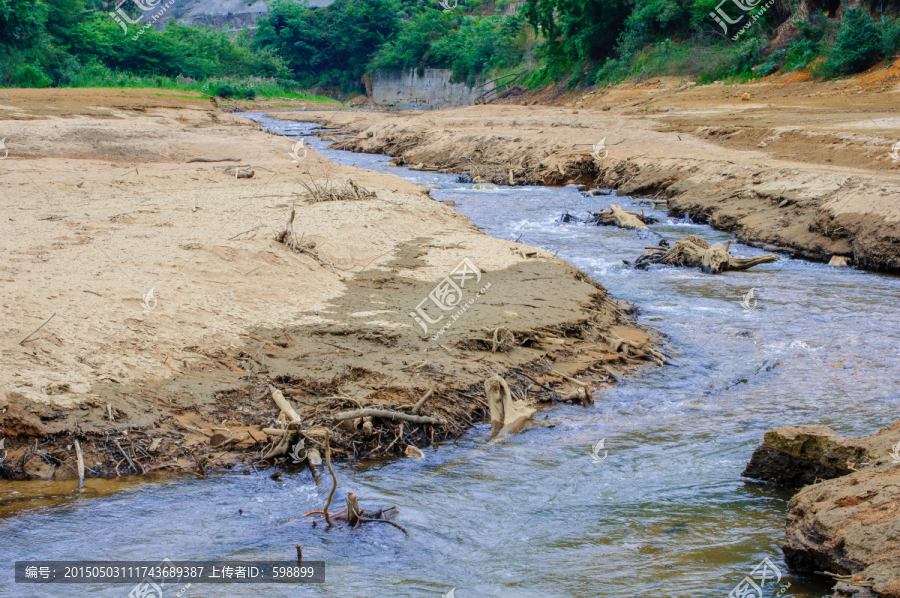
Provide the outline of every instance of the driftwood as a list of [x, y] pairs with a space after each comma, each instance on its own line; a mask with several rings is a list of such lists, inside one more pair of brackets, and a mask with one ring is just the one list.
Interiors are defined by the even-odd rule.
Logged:
[[643, 269], [652, 264], [661, 264], [685, 267], [699, 267], [705, 272], [714, 274], [726, 271], [746, 270], [757, 265], [774, 262], [780, 258], [776, 255], [769, 254], [753, 258], [738, 258], [731, 255], [728, 247], [718, 243], [711, 246], [702, 237], [691, 235], [681, 239], [671, 247], [662, 246], [654, 248], [652, 247], [635, 261], [634, 268]]
[[[329, 509], [337, 486], [337, 478], [331, 463], [331, 452], [329, 439], [327, 436], [325, 441], [326, 463], [333, 480], [333, 485], [321, 513], [330, 528], [334, 526], [334, 521], [347, 520], [350, 525], [356, 527], [359, 523], [376, 522], [387, 523], [399, 529], [409, 536], [408, 531], [398, 524], [387, 519], [386, 513], [395, 508], [383, 509], [373, 512], [369, 512], [360, 508], [357, 498], [353, 492], [348, 492], [346, 499], [346, 510], [336, 513], [330, 513]], [[313, 511], [304, 515], [304, 517], [319, 512]]]
[[521, 401], [514, 402], [509, 387], [502, 377], [495, 375], [486, 379], [484, 383], [484, 390], [487, 400], [491, 419], [492, 435], [497, 435], [501, 433], [514, 433], [520, 431], [537, 410]]
[[282, 392], [274, 386], [269, 387], [273, 399], [276, 404], [286, 416], [290, 422], [300, 422], [301, 420], [299, 415], [285, 398]]
[[79, 488], [82, 488], [84, 484], [85, 473], [85, 469], [83, 455], [79, 440], [75, 439], [74, 444], [76, 450], [77, 468], [79, 479]]
[[333, 480], [333, 485], [323, 509], [323, 513], [326, 521], [329, 527], [334, 525], [330, 517], [328, 509], [330, 505], [337, 486], [337, 478], [331, 463], [331, 454], [329, 438], [330, 437], [326, 436], [325, 444], [326, 456], [326, 463]]
[[373, 409], [363, 409], [338, 413], [333, 416], [334, 421], [342, 421], [352, 419], [368, 417], [375, 417], [397, 421], [403, 421], [420, 424], [447, 425], [447, 421], [440, 419], [431, 417], [414, 415], [393, 411]]
[[357, 496], [352, 492], [348, 492], [346, 498], [347, 520], [350, 525], [354, 527], [358, 526], [360, 522], [360, 511]]
[[594, 214], [592, 219], [588, 220], [589, 223], [593, 223], [599, 225], [612, 225], [627, 229], [646, 228], [646, 224], [636, 212], [627, 211], [622, 209], [620, 205], [611, 204], [608, 210], [601, 211]]
[[303, 445], [303, 440], [299, 438], [299, 432], [291, 428], [300, 425], [301, 421], [300, 417], [284, 396], [282, 392], [274, 386], [269, 386], [274, 401], [288, 421], [288, 429], [283, 431], [270, 429], [263, 430], [267, 435], [271, 432], [281, 432], [281, 439], [267, 454], [263, 456], [262, 460], [266, 461], [273, 458], [285, 456], [290, 452], [292, 447], [299, 443]]
[[432, 387], [415, 405], [410, 412], [415, 415], [423, 407], [425, 403], [434, 393], [436, 387]]

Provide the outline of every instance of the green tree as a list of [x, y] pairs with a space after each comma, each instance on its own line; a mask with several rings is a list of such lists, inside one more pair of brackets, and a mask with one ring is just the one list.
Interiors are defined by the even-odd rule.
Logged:
[[47, 15], [47, 8], [41, 0], [0, 0], [0, 46], [21, 47], [32, 43], [43, 33]]
[[630, 0], [526, 0], [522, 13], [537, 33], [542, 34], [546, 40], [545, 55], [553, 67], [560, 69], [572, 69], [581, 64], [613, 57], [617, 38], [622, 32], [626, 20], [634, 8], [634, 2]]

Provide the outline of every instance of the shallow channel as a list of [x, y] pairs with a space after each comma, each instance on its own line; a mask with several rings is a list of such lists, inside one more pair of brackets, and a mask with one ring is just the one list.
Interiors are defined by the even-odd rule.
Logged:
[[[455, 587], [454, 597], [708, 597], [726, 595], [766, 557], [784, 577], [762, 585], [763, 596], [829, 596], [828, 585], [790, 576], [780, 555], [788, 493], [742, 480], [739, 475], [766, 430], [782, 424], [822, 423], [844, 434], [864, 435], [896, 421], [900, 398], [896, 384], [900, 370], [900, 278], [787, 258], [746, 272], [712, 276], [694, 270], [659, 267], [637, 272], [624, 264], [664, 237], [671, 242], [686, 234], [699, 234], [712, 242], [728, 240], [727, 234], [655, 210], [660, 222], [645, 233], [557, 222], [563, 212], [583, 217], [612, 203], [640, 210], [635, 199], [613, 196], [583, 197], [572, 188], [503, 187], [476, 189], [452, 175], [393, 167], [385, 156], [327, 150], [328, 142], [308, 136], [305, 143], [335, 162], [393, 173], [419, 184], [435, 186], [432, 198], [455, 201], [456, 208], [489, 234], [545, 248], [588, 272], [616, 297], [641, 306], [639, 320], [664, 332], [675, 364], [601, 391], [593, 408], [562, 406], [543, 411], [556, 426], [529, 431], [501, 443], [488, 445], [489, 425], [480, 425], [455, 442], [427, 447], [425, 460], [397, 459], [339, 465], [342, 492], [355, 491], [363, 504], [396, 505], [412, 540], [388, 525], [336, 531], [309, 527], [298, 516], [322, 506], [323, 494], [305, 471], [275, 483], [264, 475], [224, 475], [203, 479], [162, 479], [152, 484], [130, 481], [108, 496], [108, 482], [87, 480], [88, 491], [79, 495], [72, 484], [52, 485], [53, 499], [30, 499], [26, 485], [0, 482], [0, 528], [1, 596], [127, 596], [130, 588], [119, 585], [14, 586], [11, 565], [15, 560], [290, 560], [297, 542], [303, 546], [305, 559], [327, 561], [326, 585], [194, 585], [182, 597], [302, 596], [343, 597], [442, 597]], [[304, 136], [317, 126], [248, 115], [283, 134]], [[750, 257], [763, 252], [737, 243], [731, 253]], [[757, 301], [747, 310], [740, 301], [753, 288]], [[603, 459], [592, 458], [591, 447], [603, 438]]]

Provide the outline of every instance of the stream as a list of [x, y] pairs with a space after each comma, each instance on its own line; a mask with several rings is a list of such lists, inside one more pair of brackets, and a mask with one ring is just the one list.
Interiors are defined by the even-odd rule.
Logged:
[[[456, 441], [424, 448], [425, 460], [399, 458], [337, 465], [341, 493], [353, 491], [364, 505], [396, 505], [411, 539], [387, 524], [337, 532], [302, 524], [298, 515], [321, 508], [324, 496], [306, 472], [286, 476], [277, 484], [264, 475], [223, 474], [203, 479], [86, 480], [87, 492], [78, 494], [75, 482], [46, 483], [0, 482], [1, 596], [46, 597], [79, 596], [126, 597], [131, 588], [123, 585], [13, 585], [13, 560], [293, 560], [295, 542], [303, 546], [304, 560], [326, 561], [325, 585], [192, 585], [182, 597], [381, 597], [505, 597], [724, 597], [767, 557], [783, 577], [762, 583], [762, 596], [828, 597], [830, 585], [789, 575], [780, 552], [789, 492], [741, 480], [740, 474], [767, 429], [786, 424], [822, 424], [848, 435], [867, 435], [897, 420], [900, 407], [897, 379], [900, 372], [900, 278], [787, 258], [743, 272], [711, 276], [697, 270], [660, 267], [638, 272], [623, 264], [659, 241], [697, 233], [711, 242], [725, 242], [729, 235], [656, 210], [660, 222], [644, 232], [557, 222], [564, 211], [582, 218], [615, 202], [627, 209], [652, 210], [625, 196], [584, 197], [573, 188], [498, 187], [478, 190], [451, 175], [390, 166], [386, 156], [327, 150], [328, 142], [308, 136], [305, 143], [335, 162], [392, 173], [418, 184], [433, 186], [432, 198], [455, 201], [455, 208], [491, 235], [542, 247], [584, 270], [618, 298], [640, 306], [638, 320], [663, 332], [675, 365], [646, 371], [598, 394], [595, 407], [557, 406], [542, 411], [556, 425], [529, 431], [489, 446], [490, 425], [481, 423]], [[318, 126], [246, 115], [280, 133], [302, 137]], [[734, 243], [731, 252], [744, 258], [764, 252]], [[745, 308], [740, 302], [752, 288], [756, 299]], [[592, 456], [592, 447], [602, 439], [604, 449]]]

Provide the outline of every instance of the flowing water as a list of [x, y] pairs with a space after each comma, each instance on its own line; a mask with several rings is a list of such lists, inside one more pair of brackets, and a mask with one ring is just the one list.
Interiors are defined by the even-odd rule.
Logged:
[[[108, 496], [111, 481], [87, 480], [88, 492], [77, 494], [72, 483], [47, 485], [52, 498], [33, 498], [35, 485], [0, 482], [0, 563], [22, 560], [291, 560], [296, 542], [303, 546], [305, 559], [327, 561], [326, 585], [193, 585], [182, 594], [186, 597], [263, 596], [373, 597], [378, 596], [444, 596], [455, 587], [454, 597], [724, 597], [766, 557], [784, 574], [761, 585], [763, 596], [829, 596], [828, 585], [788, 575], [780, 550], [789, 493], [742, 481], [741, 471], [766, 430], [784, 424], [822, 423], [851, 436], [868, 434], [897, 420], [900, 404], [896, 383], [900, 369], [900, 278], [789, 259], [744, 272], [710, 276], [696, 270], [659, 267], [637, 272], [624, 265], [660, 240], [698, 233], [713, 243], [729, 236], [657, 210], [660, 223], [643, 232], [556, 222], [563, 211], [580, 217], [617, 202], [627, 209], [641, 209], [629, 197], [583, 197], [571, 188], [511, 187], [477, 190], [449, 175], [391, 167], [384, 156], [326, 150], [327, 142], [308, 137], [306, 143], [336, 162], [394, 173], [417, 183], [434, 185], [433, 198], [454, 200], [457, 209], [493, 236], [532, 244], [556, 253], [598, 279], [615, 297], [640, 305], [639, 320], [664, 332], [675, 363], [602, 391], [594, 407], [560, 406], [544, 411], [556, 426], [528, 431], [499, 444], [487, 445], [489, 425], [479, 425], [457, 441], [425, 448], [425, 461], [401, 458], [339, 465], [340, 491], [354, 491], [365, 505], [397, 505], [411, 539], [389, 526], [328, 530], [299, 522], [299, 515], [322, 507], [324, 496], [306, 472], [287, 476], [278, 484], [264, 475], [223, 475], [200, 480], [164, 479], [155, 483], [122, 482], [118, 492]], [[0, 576], [0, 596], [126, 596], [130, 588], [119, 585], [13, 586], [10, 566]], [[291, 136], [307, 134], [314, 126], [251, 116]], [[759, 255], [758, 250], [738, 244], [731, 251], [742, 256]], [[740, 303], [751, 288], [756, 301]], [[605, 448], [592, 455], [592, 447], [602, 439]]]

